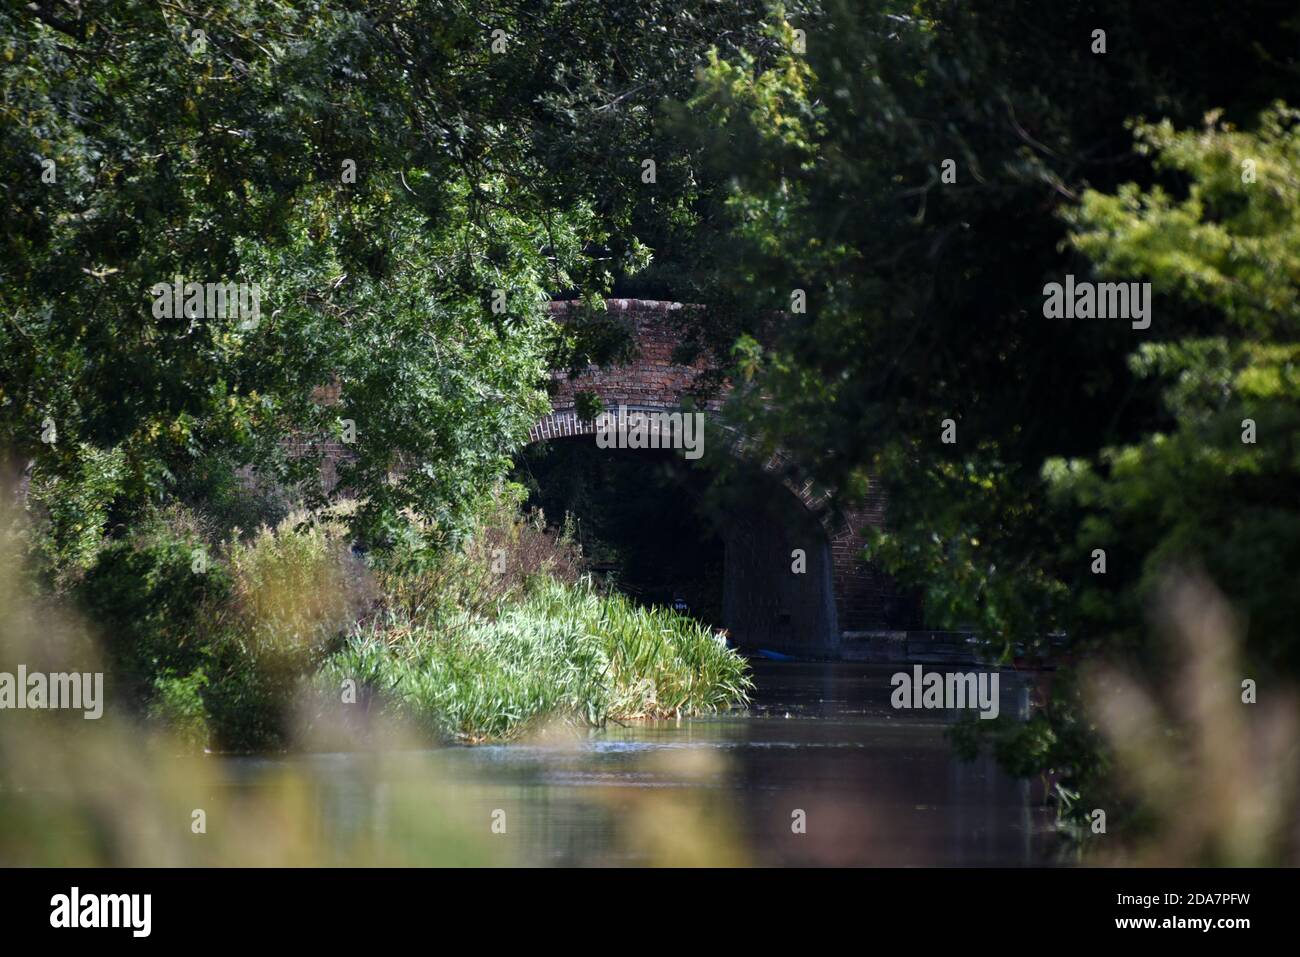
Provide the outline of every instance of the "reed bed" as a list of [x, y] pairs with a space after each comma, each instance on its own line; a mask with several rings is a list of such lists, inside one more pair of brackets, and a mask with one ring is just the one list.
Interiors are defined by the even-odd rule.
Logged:
[[421, 620], [377, 619], [358, 628], [322, 668], [319, 679], [324, 688], [336, 688], [349, 677], [370, 694], [372, 705], [401, 713], [442, 738], [468, 743], [511, 739], [538, 725], [556, 722], [590, 726], [642, 718], [662, 718], [715, 712], [745, 705], [752, 687], [743, 658], [723, 646], [708, 627], [666, 609], [639, 607], [621, 595], [601, 592], [586, 577], [574, 584], [543, 577], [533, 582], [521, 600], [509, 602], [493, 617], [464, 613], [431, 615]]

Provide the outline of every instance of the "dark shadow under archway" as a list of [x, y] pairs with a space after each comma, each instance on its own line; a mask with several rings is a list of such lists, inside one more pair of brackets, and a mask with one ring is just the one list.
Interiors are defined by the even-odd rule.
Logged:
[[590, 436], [577, 436], [528, 445], [517, 457], [512, 477], [529, 489], [528, 506], [543, 508], [549, 525], [558, 526], [568, 517], [595, 573], [610, 576], [618, 588], [642, 603], [671, 606], [677, 600], [685, 603], [691, 615], [715, 627], [726, 627], [738, 646], [810, 654], [832, 653], [838, 640], [830, 547], [823, 529], [795, 495], [768, 475], [723, 478], [712, 470], [669, 451], [598, 449]]
[[594, 573], [612, 580], [619, 589], [642, 603], [672, 606], [675, 599], [683, 600], [694, 617], [721, 628], [724, 545], [714, 529], [697, 515], [697, 506], [707, 489], [708, 477], [669, 451], [598, 449], [590, 437], [577, 437], [529, 445], [517, 458], [512, 478], [529, 489], [528, 507], [543, 508], [549, 525], [558, 526], [568, 518]]

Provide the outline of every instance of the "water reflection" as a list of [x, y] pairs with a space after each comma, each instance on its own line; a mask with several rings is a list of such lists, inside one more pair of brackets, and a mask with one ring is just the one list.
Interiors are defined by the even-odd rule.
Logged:
[[[290, 763], [314, 782], [311, 810], [318, 839], [345, 845], [361, 832], [390, 841], [391, 807], [416, 801], [422, 812], [489, 833], [502, 861], [539, 865], [694, 864], [1001, 865], [1050, 863], [1055, 845], [1049, 810], [1030, 800], [1028, 784], [1010, 779], [987, 756], [968, 764], [957, 761], [943, 731], [953, 714], [940, 711], [896, 711], [890, 707], [890, 676], [897, 668], [873, 664], [756, 663], [757, 697], [749, 713], [611, 727], [583, 734], [552, 735], [532, 743], [387, 754], [377, 777], [367, 755], [320, 755], [272, 761], [234, 760], [243, 788], [256, 788], [273, 769]], [[1024, 681], [1014, 673], [1001, 675], [1001, 709], [1004, 714], [1018, 713], [1026, 699]]]

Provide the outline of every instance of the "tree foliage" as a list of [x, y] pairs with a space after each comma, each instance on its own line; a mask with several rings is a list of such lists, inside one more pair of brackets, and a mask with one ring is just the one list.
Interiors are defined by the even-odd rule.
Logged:
[[[1269, 103], [1297, 82], [1297, 17], [1288, 6], [1266, 1], [1228, 10], [1185, 4], [946, 2], [885, 3], [868, 12], [832, 1], [813, 16], [776, 13], [770, 29], [788, 53], [769, 67], [739, 57], [711, 62], [694, 97], [672, 112], [675, 125], [694, 130], [715, 173], [730, 172], [730, 189], [713, 197], [706, 254], [693, 274], [710, 322], [693, 330], [693, 345], [730, 359], [736, 389], [729, 414], [768, 451], [780, 448], [844, 494], [876, 481], [888, 491], [888, 531], [875, 534], [869, 556], [923, 591], [930, 626], [975, 628], [1004, 655], [1066, 634], [1074, 651], [1122, 645], [1155, 664], [1144, 638], [1146, 601], [1171, 562], [1201, 562], [1250, 618], [1249, 647], [1267, 665], [1295, 666], [1297, 488], [1295, 432], [1296, 130], [1292, 110]], [[1056, 770], [1067, 791], [1100, 783], [1105, 765], [1066, 680], [1052, 709], [1004, 737], [1000, 750], [1022, 772]], [[1066, 277], [1152, 282], [1155, 319], [1145, 332], [1122, 320], [1048, 320], [1043, 287]], [[1107, 574], [1092, 574], [1092, 548], [1107, 550]], [[1257, 444], [1241, 442], [1246, 418], [1256, 422]], [[1105, 30], [1105, 52], [1094, 49], [1097, 28]], [[1242, 182], [1247, 158], [1256, 180]]]
[[1300, 113], [1280, 103], [1263, 112], [1251, 131], [1235, 129], [1211, 114], [1200, 129], [1177, 130], [1168, 122], [1136, 124], [1135, 136], [1158, 169], [1178, 171], [1188, 184], [1177, 193], [1127, 183], [1112, 193], [1089, 191], [1067, 215], [1073, 244], [1095, 262], [1104, 275], [1142, 276], [1167, 298], [1167, 309], [1209, 309], [1222, 318], [1217, 330], [1143, 345], [1129, 357], [1133, 375], [1159, 384], [1164, 422], [1132, 443], [1105, 447], [1090, 459], [1051, 459], [1043, 467], [1055, 494], [1081, 512], [1076, 543], [1081, 551], [1118, 546], [1121, 564], [1109, 567], [1107, 579], [1079, 575], [1073, 590], [1089, 620], [1134, 642], [1143, 604], [1171, 566], [1198, 560], [1246, 617], [1248, 643], [1260, 666], [1300, 670], [1300, 650], [1292, 631], [1300, 605], [1300, 353]]
[[[355, 456], [344, 482], [364, 497], [358, 528], [377, 542], [401, 532], [405, 508], [433, 517], [441, 537], [454, 536], [541, 406], [547, 366], [585, 348], [581, 335], [552, 329], [541, 303], [554, 294], [598, 297], [649, 259], [638, 233], [682, 215], [698, 191], [689, 152], [669, 150], [652, 129], [658, 100], [688, 90], [706, 48], [736, 49], [759, 36], [760, 4], [688, 10], [657, 2], [613, 12], [597, 2], [536, 5], [380, 0], [363, 4], [219, 1], [208, 3], [37, 3], [1, 12], [0, 188], [8, 211], [0, 238], [0, 444], [43, 492], [38, 503], [82, 501], [71, 518], [52, 517], [53, 549], [64, 560], [88, 561], [97, 535], [129, 523], [146, 504], [174, 498], [202, 501], [241, 464], [282, 480], [309, 478], [315, 461], [285, 456], [285, 438], [344, 434], [343, 419], [356, 426]], [[172, 281], [259, 284], [263, 313], [255, 327], [223, 317], [155, 316], [149, 290]], [[336, 406], [312, 401], [313, 388], [334, 384], [340, 393]], [[659, 158], [655, 184], [639, 178], [645, 157]]]

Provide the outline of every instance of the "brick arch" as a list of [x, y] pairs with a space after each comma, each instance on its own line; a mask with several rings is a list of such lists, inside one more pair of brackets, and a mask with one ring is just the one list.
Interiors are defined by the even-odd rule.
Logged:
[[[686, 397], [695, 397], [701, 376], [710, 369], [702, 360], [688, 366], [673, 362], [673, 353], [681, 337], [675, 322], [681, 311], [702, 308], [675, 302], [634, 299], [607, 299], [606, 309], [624, 322], [637, 347], [635, 359], [626, 365], [604, 368], [592, 366], [573, 379], [561, 370], [551, 374], [552, 411], [530, 428], [529, 443], [595, 434], [595, 422], [581, 420], [576, 411], [578, 392], [595, 392], [607, 409], [616, 410], [621, 404], [631, 411], [681, 411]], [[779, 452], [764, 463], [764, 471], [775, 475], [818, 521], [828, 541], [837, 636], [849, 632], [876, 630], [894, 625], [890, 608], [896, 597], [889, 579], [862, 559], [865, 542], [859, 528], [884, 525], [884, 501], [878, 491], [855, 508], [836, 508], [833, 493], [799, 474]], [[553, 318], [562, 323], [570, 311], [582, 308], [580, 301], [556, 301], [548, 304]], [[721, 396], [693, 402], [696, 409], [712, 415], [721, 408]], [[737, 450], [743, 449], [743, 439], [736, 443]]]
[[540, 419], [530, 428], [528, 444], [559, 438], [595, 434], [595, 422], [581, 420], [574, 408], [553, 410], [550, 414]]
[[[832, 495], [830, 491], [819, 486], [810, 478], [791, 476], [791, 467], [787, 458], [780, 453], [774, 453], [763, 465], [763, 472], [778, 475], [782, 484], [792, 493], [809, 512], [813, 512], [829, 534], [839, 526], [832, 518]], [[565, 408], [553, 408], [552, 412], [538, 420], [530, 429], [527, 444], [556, 439], [596, 434], [595, 420], [582, 420], [575, 408]], [[653, 412], [684, 413], [688, 411], [680, 406], [626, 406], [628, 412]], [[653, 436], [659, 436], [658, 421], [651, 421], [648, 432]], [[712, 409], [703, 413], [711, 418], [715, 415]]]

